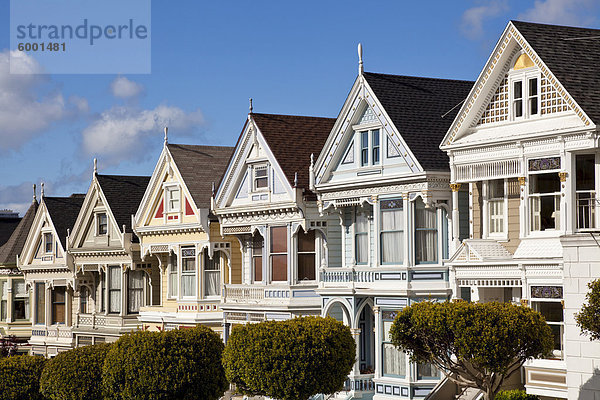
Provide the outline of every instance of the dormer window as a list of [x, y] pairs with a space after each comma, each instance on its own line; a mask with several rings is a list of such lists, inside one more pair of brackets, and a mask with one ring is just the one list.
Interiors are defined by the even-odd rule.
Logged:
[[44, 239], [44, 250], [46, 254], [51, 254], [53, 251], [53, 237], [52, 233], [44, 233], [43, 237]]
[[99, 236], [106, 235], [108, 230], [108, 226], [107, 217], [106, 213], [98, 213], [97, 216], [97, 235]]
[[166, 187], [165, 191], [166, 195], [166, 212], [176, 212], [180, 211], [180, 204], [181, 204], [179, 187], [175, 186], [169, 186], [171, 187]]
[[268, 165], [264, 164], [265, 165], [259, 165], [254, 167], [253, 172], [254, 170], [254, 175], [253, 179], [254, 185], [253, 187], [254, 191], [259, 191], [268, 189]]
[[373, 130], [360, 131], [361, 157], [361, 166], [378, 165], [380, 162], [380, 129], [373, 129]]

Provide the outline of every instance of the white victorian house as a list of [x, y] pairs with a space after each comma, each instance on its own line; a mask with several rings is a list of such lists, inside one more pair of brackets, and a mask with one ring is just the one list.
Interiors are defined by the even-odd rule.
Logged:
[[[501, 301], [527, 304], [544, 315], [555, 336], [554, 354], [550, 359], [530, 361], [526, 364], [522, 382], [528, 392], [550, 399], [559, 398], [577, 399], [584, 391], [581, 387], [593, 374], [592, 354], [599, 354], [600, 346], [580, 337], [572, 315], [582, 304], [586, 281], [599, 275], [593, 263], [600, 260], [598, 247], [591, 232], [598, 231], [597, 193], [600, 186], [600, 160], [597, 122], [600, 118], [600, 31], [511, 21], [507, 26], [440, 146], [449, 155], [453, 198], [453, 241], [458, 249], [449, 262], [451, 286], [455, 297], [476, 301]], [[461, 243], [464, 227], [468, 227], [468, 239]]]
[[232, 324], [269, 320], [279, 320], [306, 315], [321, 315], [321, 301], [316, 291], [319, 278], [318, 269], [339, 256], [341, 232], [334, 219], [319, 215], [315, 195], [309, 188], [312, 155], [320, 151], [335, 121], [330, 118], [250, 113], [214, 201], [214, 212], [219, 218], [222, 235], [239, 241], [241, 248], [241, 284], [225, 284], [222, 306], [226, 336]]
[[451, 296], [447, 268], [444, 264], [450, 253], [449, 219], [451, 210], [450, 176], [447, 156], [437, 148], [461, 104], [468, 94], [473, 82], [392, 75], [363, 72], [361, 58], [358, 75], [314, 167], [314, 187], [318, 194], [318, 208], [324, 217], [334, 217], [341, 232], [341, 252], [334, 255], [330, 246], [329, 264], [320, 267], [319, 293], [322, 299], [322, 315], [335, 317], [351, 327], [357, 346], [357, 360], [342, 397], [383, 399], [422, 398], [440, 381], [441, 374], [431, 365], [414, 365], [390, 343], [389, 330], [397, 312], [411, 303], [427, 299], [447, 300]]

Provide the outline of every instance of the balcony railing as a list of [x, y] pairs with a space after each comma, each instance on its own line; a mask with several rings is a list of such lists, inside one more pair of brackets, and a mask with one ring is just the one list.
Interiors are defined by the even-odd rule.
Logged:
[[321, 283], [352, 283], [375, 282], [375, 273], [372, 269], [368, 270], [364, 270], [353, 268], [330, 268], [326, 269], [322, 269], [320, 275]]
[[371, 392], [375, 390], [375, 385], [373, 381], [374, 375], [372, 374], [363, 374], [365, 375], [360, 375], [348, 378], [345, 383], [344, 387], [344, 391], [367, 392]]
[[133, 315], [124, 316], [112, 315], [107, 316], [105, 315], [83, 314], [78, 314], [76, 320], [76, 327], [94, 328], [105, 327], [114, 327], [116, 328], [126, 326], [136, 325], [140, 323], [138, 323], [137, 314]]
[[577, 216], [577, 229], [592, 229], [596, 228], [596, 201], [595, 191], [577, 191], [576, 194]]

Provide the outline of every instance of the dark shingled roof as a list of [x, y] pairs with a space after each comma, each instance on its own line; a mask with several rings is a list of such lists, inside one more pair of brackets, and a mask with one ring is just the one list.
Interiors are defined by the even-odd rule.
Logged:
[[16, 258], [21, 252], [26, 240], [39, 205], [37, 201], [33, 201], [26, 213], [12, 233], [9, 239], [0, 248], [0, 265], [16, 265]]
[[121, 230], [124, 224], [126, 228], [126, 232], [132, 232], [131, 225], [131, 216], [136, 213], [148, 185], [150, 177], [146, 176], [129, 176], [107, 175], [96, 175], [98, 182], [118, 225], [118, 229]]
[[47, 208], [57, 233], [64, 249], [66, 249], [66, 244], [67, 230], [72, 230], [84, 200], [85, 196], [84, 194], [73, 194], [69, 197], [43, 197], [42, 200]]
[[568, 92], [592, 120], [596, 124], [600, 124], [600, 29], [570, 27], [532, 23], [517, 21], [511, 21]]
[[268, 143], [269, 147], [290, 183], [293, 187], [296, 172], [298, 176], [298, 187], [309, 188], [309, 170], [311, 153], [315, 155], [315, 160], [319, 155], [335, 123], [335, 118], [264, 114], [253, 113], [251, 116]]
[[440, 150], [439, 146], [453, 121], [463, 102], [468, 95], [474, 82], [465, 81], [393, 75], [365, 72], [364, 77], [410, 149], [425, 170], [449, 170], [449, 159], [445, 152]]
[[18, 225], [21, 220], [18, 216], [0, 216], [0, 246], [6, 243]]
[[218, 187], [227, 167], [234, 150], [234, 147], [195, 145], [190, 145], [168, 144], [167, 146], [186, 185], [192, 196], [197, 207], [209, 209], [213, 183], [214, 181], [216, 191]]

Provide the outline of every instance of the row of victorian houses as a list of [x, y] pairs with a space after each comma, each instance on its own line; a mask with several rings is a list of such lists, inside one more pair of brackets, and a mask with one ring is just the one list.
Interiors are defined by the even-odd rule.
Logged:
[[357, 344], [356, 363], [345, 387], [335, 398], [394, 399], [476, 397], [477, 393], [456, 388], [432, 365], [412, 363], [389, 342], [389, 329], [398, 310], [424, 299], [515, 302], [541, 311], [555, 334], [555, 350], [551, 358], [528, 362], [509, 384], [546, 399], [591, 399], [600, 389], [600, 345], [581, 336], [572, 315], [581, 308], [589, 280], [600, 277], [600, 214], [596, 211], [600, 186], [600, 30], [544, 25], [510, 21], [475, 82], [364, 72], [359, 45], [359, 72], [337, 118], [261, 114], [250, 111], [235, 147], [170, 144], [167, 139], [151, 177], [94, 174], [87, 193], [64, 197], [35, 196], [24, 218], [0, 214], [1, 229], [12, 232], [0, 249], [0, 334], [29, 339], [24, 351], [49, 357], [73, 347], [112, 341], [132, 329], [168, 330], [200, 324], [210, 326], [226, 340], [234, 325], [308, 315], [332, 316], [349, 326]]

